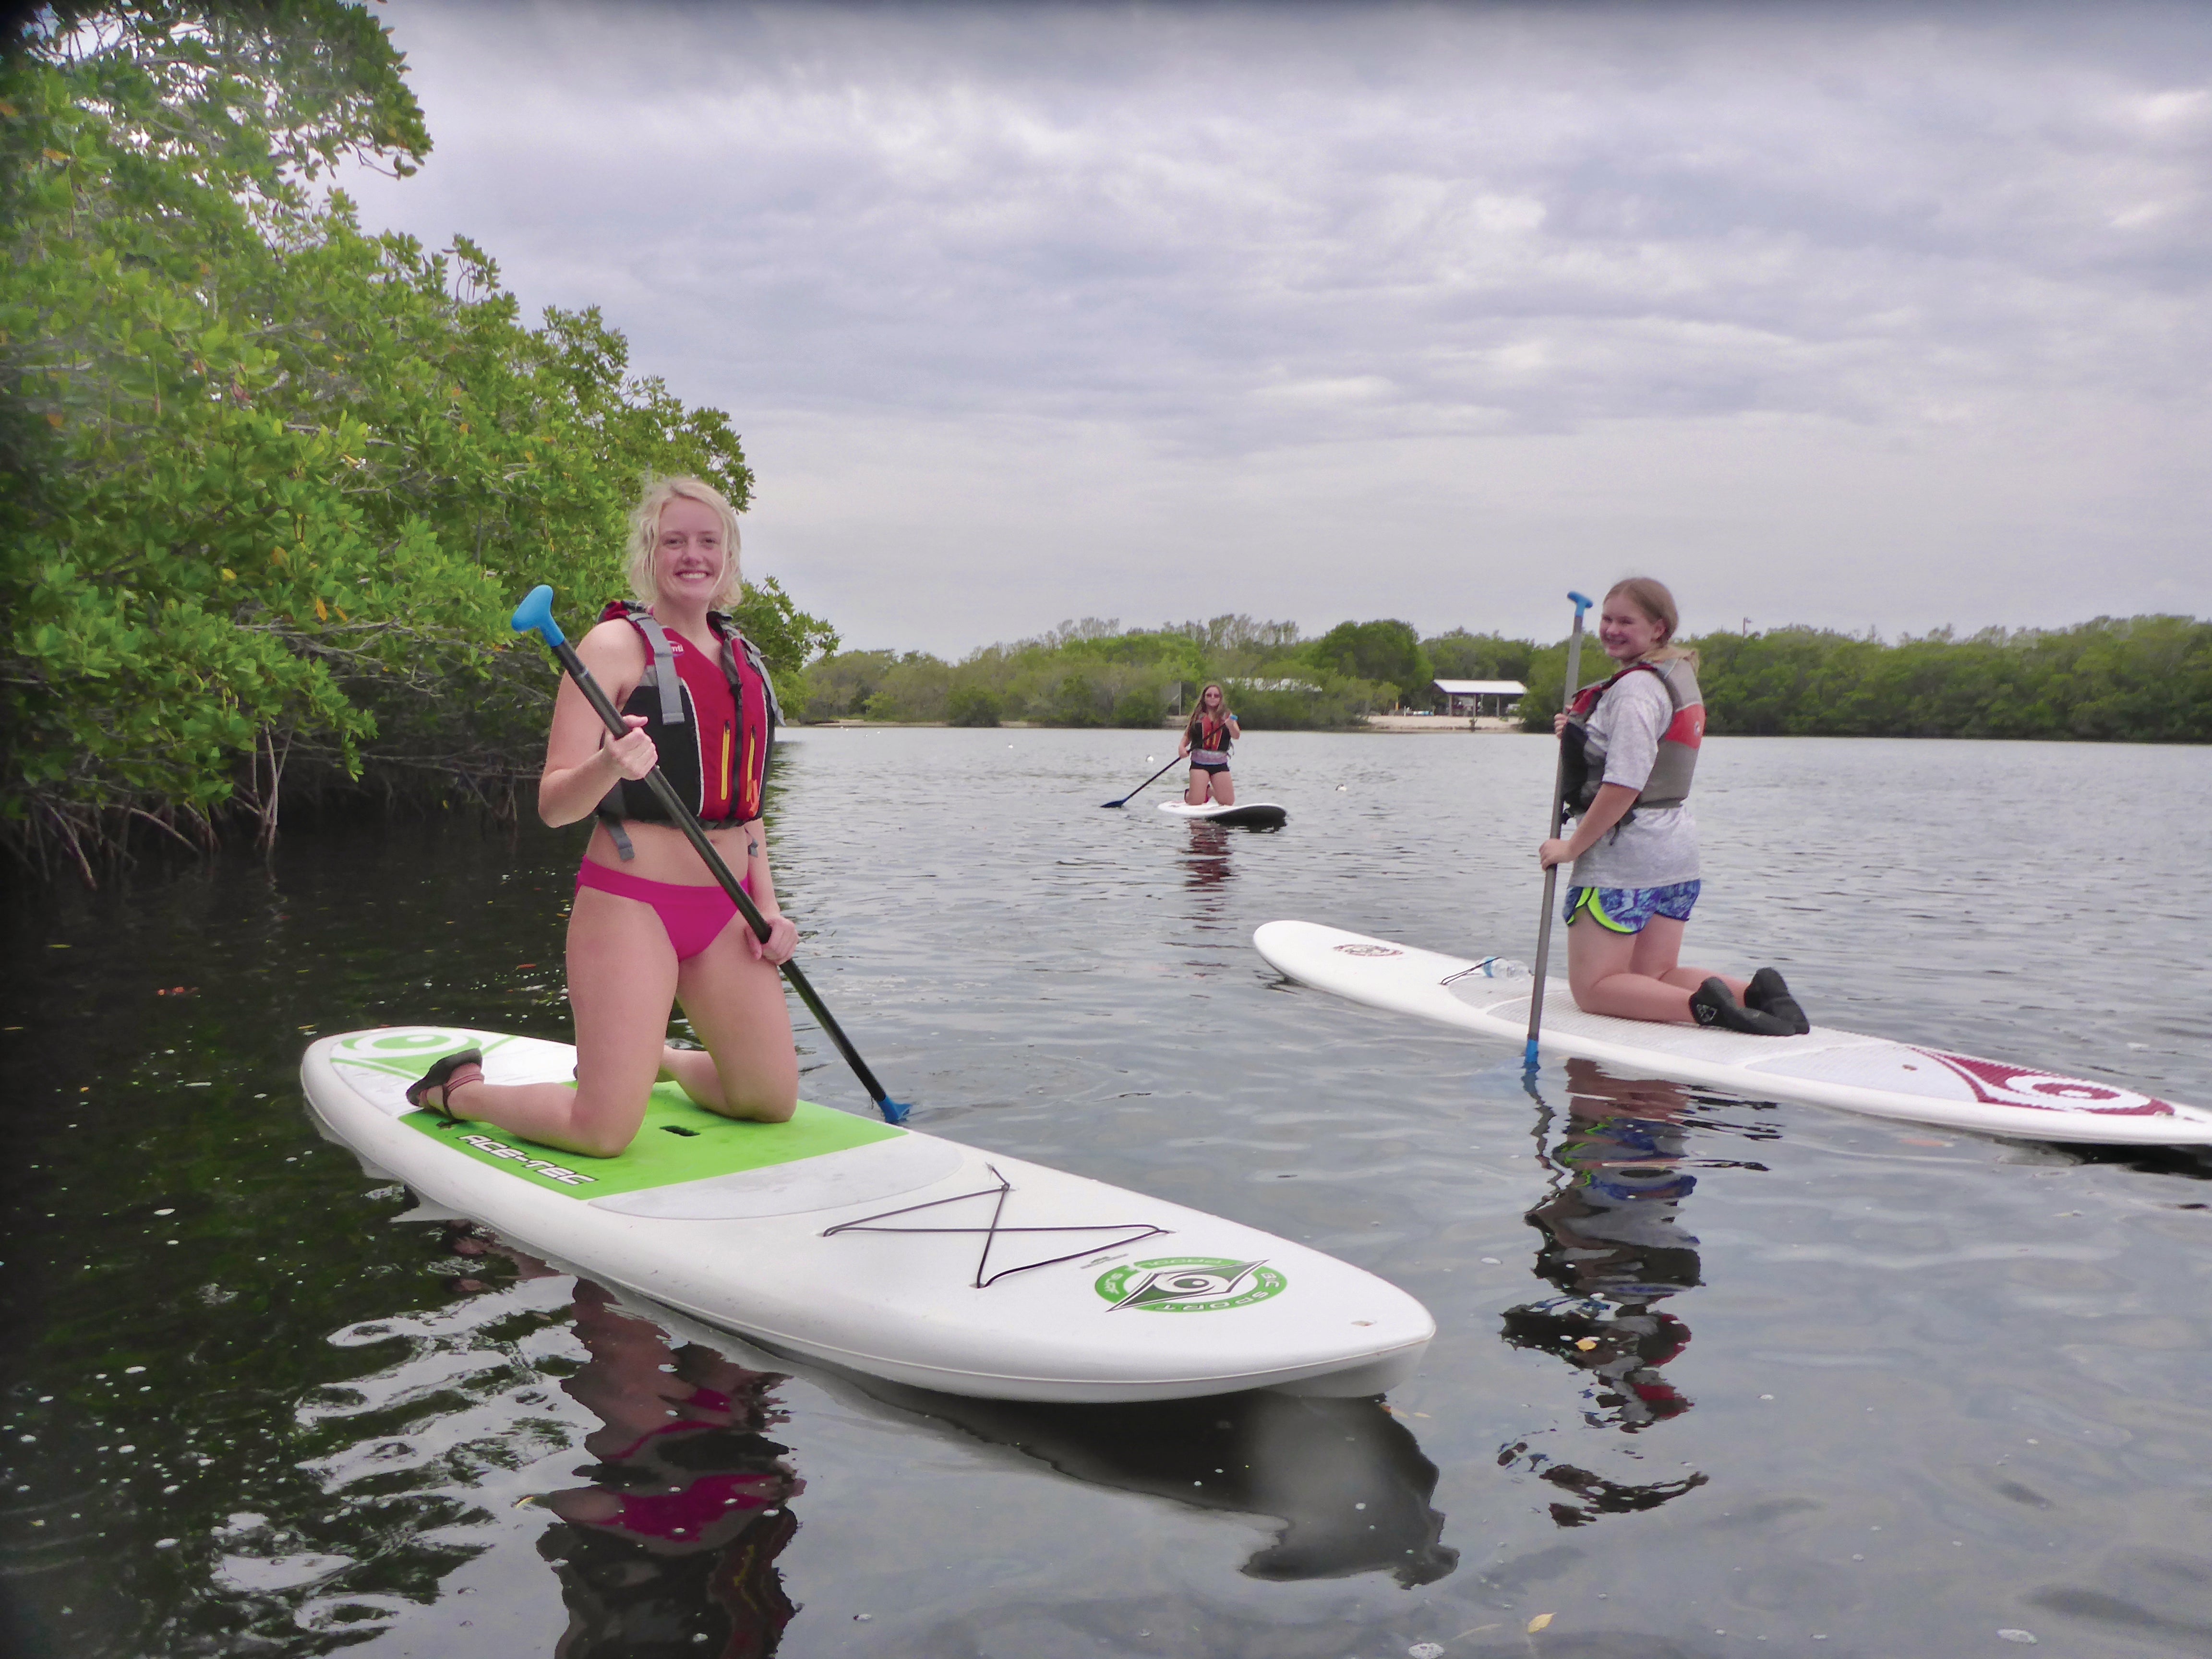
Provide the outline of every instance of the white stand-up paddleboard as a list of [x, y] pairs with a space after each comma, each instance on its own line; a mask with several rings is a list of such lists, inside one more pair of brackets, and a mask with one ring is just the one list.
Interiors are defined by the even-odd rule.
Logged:
[[[1759, 1098], [1807, 1102], [1869, 1115], [2037, 1140], [2133, 1145], [2212, 1145], [2212, 1111], [2157, 1099], [2118, 1086], [1820, 1027], [1796, 1037], [1771, 1037], [1587, 1014], [1576, 1007], [1565, 981], [1548, 981], [1540, 1045], [1545, 1053], [1588, 1058], [1636, 1073], [1717, 1087]], [[1528, 977], [1492, 977], [1488, 965], [1302, 921], [1279, 920], [1256, 930], [1255, 945], [1268, 963], [1287, 976], [1363, 1003], [1520, 1042], [1525, 1042], [1533, 986]]]
[[1191, 1209], [1020, 1160], [805, 1103], [781, 1126], [731, 1121], [693, 1106], [672, 1085], [657, 1088], [635, 1142], [617, 1158], [595, 1159], [544, 1148], [487, 1125], [410, 1109], [403, 1091], [439, 1056], [474, 1045], [493, 1084], [570, 1080], [575, 1052], [568, 1044], [419, 1025], [362, 1031], [317, 1040], [303, 1059], [302, 1082], [317, 1126], [358, 1155], [365, 1169], [569, 1269], [776, 1351], [930, 1389], [986, 1398], [1068, 1401], [1159, 1401], [1267, 1388], [1321, 1395], [1372, 1395], [1413, 1375], [1436, 1328], [1419, 1301], [1374, 1275], [1301, 1245]]
[[1271, 803], [1255, 802], [1224, 805], [1214, 802], [1195, 806], [1179, 799], [1158, 803], [1158, 811], [1189, 820], [1208, 822], [1228, 827], [1261, 829], [1280, 828], [1287, 820], [1286, 808]]

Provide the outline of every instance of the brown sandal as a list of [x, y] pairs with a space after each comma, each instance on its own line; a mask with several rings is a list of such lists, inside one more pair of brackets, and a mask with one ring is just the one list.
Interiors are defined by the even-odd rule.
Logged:
[[[449, 1123], [463, 1121], [447, 1103], [451, 1088], [462, 1085], [483, 1081], [481, 1050], [471, 1047], [439, 1059], [416, 1082], [408, 1086], [404, 1094], [410, 1104], [419, 1109], [434, 1109], [442, 1114]], [[439, 1097], [434, 1103], [427, 1098], [434, 1090]], [[465, 1071], [474, 1075], [456, 1075]]]

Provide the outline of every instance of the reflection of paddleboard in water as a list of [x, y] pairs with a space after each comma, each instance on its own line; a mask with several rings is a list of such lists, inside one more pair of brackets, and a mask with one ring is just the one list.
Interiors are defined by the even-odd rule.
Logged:
[[1287, 810], [1275, 804], [1255, 802], [1224, 805], [1214, 802], [1195, 806], [1181, 800], [1160, 802], [1157, 810], [1172, 816], [1230, 827], [1270, 829], [1281, 827], [1287, 820]]
[[[1290, 1582], [1386, 1571], [1407, 1586], [1433, 1582], [1454, 1571], [1459, 1552], [1440, 1542], [1446, 1517], [1431, 1506], [1438, 1474], [1396, 1411], [1375, 1397], [1294, 1397], [1277, 1389], [1187, 1400], [1089, 1405], [981, 1399], [902, 1386], [878, 1378], [823, 1369], [812, 1372], [813, 1382], [860, 1409], [886, 1406], [940, 1433], [1008, 1449], [1083, 1483], [1158, 1497], [1199, 1509], [1277, 1518], [1285, 1524], [1274, 1541], [1247, 1559], [1242, 1571], [1256, 1578]], [[758, 1367], [772, 1361], [746, 1343], [643, 1297], [621, 1297], [622, 1310], [658, 1326], [672, 1338]]]
[[1008, 1445], [1076, 1480], [1215, 1510], [1276, 1517], [1285, 1523], [1275, 1542], [1249, 1558], [1242, 1571], [1257, 1579], [1295, 1581], [1386, 1571], [1408, 1587], [1443, 1578], [1455, 1567], [1459, 1553], [1440, 1542], [1445, 1516], [1431, 1506], [1438, 1473], [1406, 1426], [1377, 1399], [1291, 1399], [1271, 1391], [1204, 1401], [1087, 1407], [957, 1399], [867, 1382], [856, 1385], [872, 1397], [945, 1424], [988, 1443]]
[[[1547, 990], [1541, 1043], [1543, 1050], [1760, 1098], [1805, 1102], [1875, 1115], [2038, 1140], [2131, 1145], [2212, 1145], [2212, 1111], [2150, 1097], [2126, 1088], [1816, 1026], [1802, 1036], [1771, 1037], [1589, 1014], [1575, 1007], [1566, 982], [1553, 979]], [[1526, 1038], [1531, 986], [1528, 978], [1491, 977], [1486, 964], [1301, 921], [1278, 921], [1258, 928], [1254, 941], [1263, 958], [1285, 975], [1358, 1001], [1519, 1042]]]
[[989, 1398], [1077, 1401], [1167, 1400], [1266, 1388], [1327, 1395], [1373, 1395], [1412, 1375], [1435, 1328], [1425, 1310], [1405, 1291], [1336, 1259], [1255, 1229], [1070, 1174], [805, 1103], [787, 1125], [733, 1122], [691, 1105], [672, 1085], [657, 1088], [636, 1140], [617, 1158], [592, 1159], [544, 1148], [485, 1124], [409, 1109], [403, 1091], [439, 1055], [477, 1046], [491, 1083], [566, 1081], [574, 1073], [574, 1048], [535, 1039], [414, 1025], [321, 1038], [307, 1050], [301, 1075], [314, 1121], [373, 1171], [563, 1267], [783, 1352], [918, 1387]]

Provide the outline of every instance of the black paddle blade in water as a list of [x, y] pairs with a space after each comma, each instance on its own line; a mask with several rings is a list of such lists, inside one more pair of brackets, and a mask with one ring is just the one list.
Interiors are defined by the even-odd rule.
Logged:
[[1127, 801], [1171, 769], [1183, 758], [1178, 755], [1122, 798], [1101, 804], [1104, 808], [1118, 808], [1125, 805]]

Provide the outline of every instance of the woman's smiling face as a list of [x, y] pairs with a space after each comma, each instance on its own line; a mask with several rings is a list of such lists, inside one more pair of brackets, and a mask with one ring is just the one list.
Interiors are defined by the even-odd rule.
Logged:
[[659, 516], [654, 561], [655, 586], [661, 598], [703, 606], [710, 601], [721, 580], [727, 556], [720, 515], [708, 504], [681, 496], [669, 501]]
[[1622, 663], [1638, 661], [1665, 642], [1665, 624], [1648, 615], [1624, 593], [1609, 596], [1601, 606], [1598, 633], [1601, 645], [1607, 655]]

